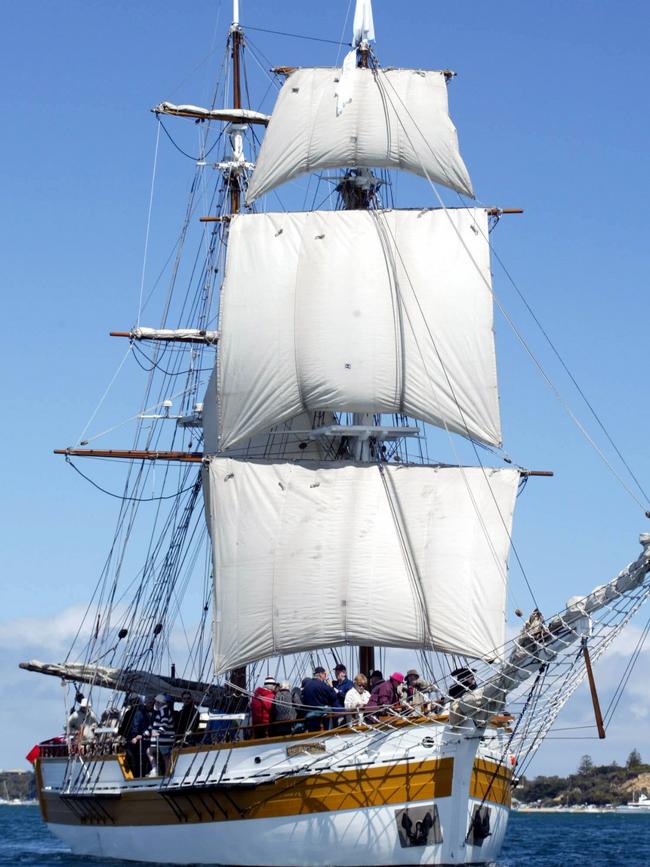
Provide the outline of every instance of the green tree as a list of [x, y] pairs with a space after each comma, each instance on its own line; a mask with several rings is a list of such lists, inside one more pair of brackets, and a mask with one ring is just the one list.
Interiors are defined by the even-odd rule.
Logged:
[[578, 767], [578, 773], [582, 775], [587, 775], [593, 770], [594, 766], [592, 759], [589, 755], [586, 754], [582, 756], [580, 763]]
[[635, 747], [630, 753], [627, 759], [626, 764], [626, 768], [629, 770], [633, 770], [640, 767], [642, 763], [641, 755]]

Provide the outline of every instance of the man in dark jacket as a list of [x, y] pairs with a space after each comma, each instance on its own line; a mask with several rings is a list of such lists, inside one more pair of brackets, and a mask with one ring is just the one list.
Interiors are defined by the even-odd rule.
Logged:
[[327, 679], [327, 673], [323, 667], [319, 666], [314, 669], [314, 676], [303, 685], [303, 703], [306, 707], [305, 722], [307, 731], [318, 731], [324, 722], [327, 729], [328, 719], [322, 719], [336, 704], [338, 696], [335, 690]]
[[193, 735], [198, 731], [200, 720], [200, 711], [194, 703], [190, 691], [182, 692], [182, 707], [179, 711], [174, 713], [174, 722], [176, 734], [187, 743], [194, 743]]
[[335, 667], [335, 680], [333, 687], [337, 694], [336, 707], [344, 708], [345, 696], [349, 690], [353, 688], [353, 682], [348, 678], [346, 666], [339, 662]]
[[152, 769], [145, 751], [149, 745], [149, 741], [143, 737], [151, 725], [153, 718], [154, 700], [153, 696], [148, 696], [142, 704], [138, 696], [132, 696], [129, 700], [129, 704], [117, 732], [126, 739], [125, 748], [128, 766], [135, 777], [143, 777]]

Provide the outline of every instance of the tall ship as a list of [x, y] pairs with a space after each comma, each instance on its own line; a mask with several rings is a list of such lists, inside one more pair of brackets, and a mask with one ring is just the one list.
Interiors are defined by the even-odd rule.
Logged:
[[[478, 206], [447, 107], [451, 71], [384, 67], [377, 58], [371, 0], [356, 0], [352, 42], [342, 64], [327, 68], [276, 67], [277, 100], [270, 116], [250, 105], [244, 74], [247, 40], [235, 0], [220, 85], [210, 106], [161, 102], [153, 112], [171, 138], [177, 125], [196, 123], [201, 148], [167, 294], [157, 322], [142, 323], [143, 305], [132, 327], [116, 332], [145, 372], [145, 390], [130, 449], [98, 448], [85, 440], [58, 451], [77, 467], [84, 455], [122, 463], [126, 473], [109, 554], [75, 643], [64, 661], [21, 663], [26, 669], [62, 679], [68, 690], [66, 733], [40, 744], [33, 754], [41, 813], [49, 828], [79, 855], [176, 864], [315, 865], [483, 864], [497, 859], [505, 836], [514, 785], [575, 689], [588, 678], [599, 731], [603, 732], [592, 666], [650, 593], [650, 535], [641, 535], [641, 554], [615, 576], [548, 617], [532, 604], [515, 627], [506, 629], [508, 566], [515, 501], [529, 478], [550, 473], [519, 466], [502, 451], [493, 318], [489, 232], [508, 208]], [[306, 697], [315, 680], [334, 692], [343, 666], [360, 687], [358, 706], [315, 704]], [[323, 188], [308, 210], [275, 208], [281, 185], [316, 174]], [[394, 179], [406, 172], [425, 179], [429, 193], [416, 209], [396, 206]], [[473, 461], [440, 462], [432, 451], [437, 429], [457, 455], [471, 453]], [[391, 699], [366, 705], [364, 679], [390, 685]], [[182, 247], [190, 226], [199, 223], [204, 234], [198, 253]], [[187, 592], [197, 601], [194, 621], [182, 616]], [[446, 205], [437, 187], [458, 193], [458, 205]], [[251, 707], [266, 702], [263, 722]]]

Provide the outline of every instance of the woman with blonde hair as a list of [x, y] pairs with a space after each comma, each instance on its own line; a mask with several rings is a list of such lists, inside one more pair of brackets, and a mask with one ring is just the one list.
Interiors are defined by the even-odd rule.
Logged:
[[359, 710], [366, 706], [370, 698], [370, 694], [367, 688], [368, 680], [363, 674], [357, 674], [353, 680], [353, 687], [345, 694], [344, 708], [347, 710]]

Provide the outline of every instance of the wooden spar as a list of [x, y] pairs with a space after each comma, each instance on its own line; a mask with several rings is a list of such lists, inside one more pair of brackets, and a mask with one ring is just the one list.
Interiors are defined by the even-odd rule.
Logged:
[[230, 215], [224, 215], [222, 216], [204, 216], [199, 218], [199, 221], [204, 223], [215, 222], [228, 222], [230, 219]]
[[605, 739], [606, 735], [594, 678], [588, 649], [586, 640], [582, 639], [582, 648], [589, 685], [596, 723], [599, 739]]
[[512, 215], [515, 214], [523, 214], [524, 210], [520, 208], [503, 208], [503, 209], [494, 207], [486, 210], [486, 213], [490, 216]]
[[520, 475], [528, 477], [534, 476], [537, 477], [554, 477], [554, 471], [540, 470], [521, 470]]
[[140, 460], [158, 460], [201, 463], [205, 455], [201, 452], [159, 451], [131, 450], [109, 450], [68, 448], [52, 450], [54, 454], [62, 454], [68, 456], [74, 456], [112, 458]]
[[279, 66], [273, 67], [270, 71], [275, 74], [287, 76], [291, 74], [296, 71], [297, 67], [291, 66]]

